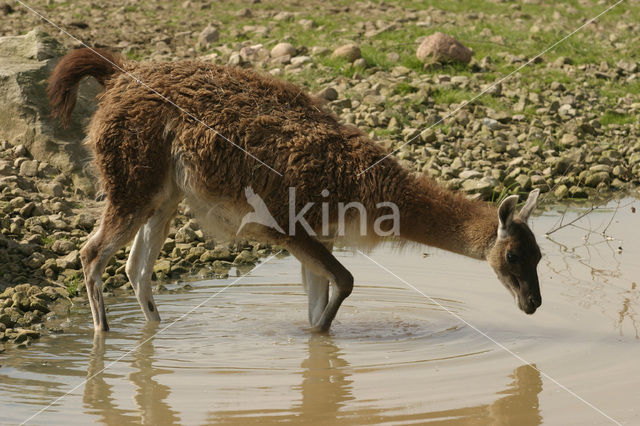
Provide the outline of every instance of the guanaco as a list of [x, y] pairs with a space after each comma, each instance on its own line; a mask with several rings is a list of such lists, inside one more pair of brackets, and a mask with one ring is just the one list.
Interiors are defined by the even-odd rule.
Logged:
[[[375, 208], [384, 202], [398, 207], [400, 223], [394, 239], [432, 246], [488, 262], [523, 312], [531, 315], [542, 304], [536, 268], [542, 254], [526, 221], [537, 204], [538, 190], [531, 191], [523, 207], [517, 212], [518, 195], [509, 196], [496, 207], [441, 187], [427, 177], [408, 172], [387, 152], [354, 126], [341, 124], [318, 100], [294, 85], [250, 69], [215, 65], [191, 60], [155, 63], [130, 61], [108, 51], [82, 48], [71, 52], [60, 60], [49, 79], [48, 92], [53, 115], [67, 125], [75, 105], [80, 79], [91, 75], [105, 87], [88, 128], [87, 143], [92, 149], [106, 203], [99, 226], [81, 250], [84, 279], [96, 331], [108, 331], [100, 277], [113, 254], [134, 239], [125, 269], [147, 321], [161, 320], [151, 290], [152, 267], [163, 245], [180, 202], [185, 201], [203, 228], [213, 235], [235, 236], [243, 217], [252, 211], [244, 192], [259, 196], [281, 229], [254, 223], [242, 223], [241, 235], [282, 245], [302, 263], [302, 280], [308, 295], [308, 318], [313, 330], [328, 330], [342, 302], [352, 293], [353, 275], [332, 255], [340, 203], [359, 202], [369, 214], [365, 223], [348, 226], [342, 237], [348, 245], [371, 247], [386, 239], [372, 231], [388, 211]], [[308, 226], [297, 225], [287, 230], [291, 212], [288, 188], [296, 188], [295, 207], [312, 203], [319, 208], [309, 209], [304, 217]], [[347, 218], [354, 223], [359, 217], [356, 208]]]

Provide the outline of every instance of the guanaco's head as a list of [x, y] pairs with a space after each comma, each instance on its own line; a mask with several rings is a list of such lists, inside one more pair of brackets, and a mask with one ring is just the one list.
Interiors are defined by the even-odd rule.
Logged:
[[503, 200], [498, 209], [498, 217], [499, 221], [496, 242], [487, 255], [487, 260], [496, 273], [500, 280], [513, 296], [519, 308], [527, 314], [533, 314], [542, 303], [537, 272], [537, 265], [541, 258], [541, 254], [533, 234], [526, 223], [535, 206], [540, 191], [536, 189], [530, 193], [526, 202], [519, 212], [515, 212], [519, 196], [513, 195]]

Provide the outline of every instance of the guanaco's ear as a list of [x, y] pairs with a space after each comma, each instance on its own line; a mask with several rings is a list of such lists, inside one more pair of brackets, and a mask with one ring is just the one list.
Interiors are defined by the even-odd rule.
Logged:
[[533, 210], [535, 209], [540, 191], [539, 189], [535, 189], [530, 192], [527, 200], [524, 205], [521, 209], [519, 213], [519, 217], [520, 217], [522, 221], [527, 222], [528, 219]]
[[498, 238], [501, 239], [506, 238], [508, 234], [508, 228], [512, 221], [515, 213], [515, 209], [518, 201], [518, 195], [511, 195], [503, 200], [500, 205], [498, 209], [499, 224], [498, 229]]

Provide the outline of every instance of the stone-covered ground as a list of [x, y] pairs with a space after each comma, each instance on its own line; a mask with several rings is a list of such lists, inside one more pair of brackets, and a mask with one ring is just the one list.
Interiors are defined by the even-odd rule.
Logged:
[[[605, 9], [614, 2], [583, 0], [554, 3], [532, 0], [513, 2], [464, 0], [453, 2], [421, 1], [316, 2], [266, 1], [105, 2], [48, 0], [28, 3], [42, 14], [89, 45], [113, 48], [133, 59], [172, 60], [197, 57], [218, 63], [253, 66], [303, 85], [329, 98], [329, 107], [344, 119], [368, 130], [390, 148], [412, 139], [396, 154], [412, 168], [426, 172], [449, 186], [492, 199], [538, 187], [560, 198], [585, 198], [596, 192], [637, 187], [640, 173], [640, 97], [639, 60], [640, 6], [624, 2], [450, 118], [449, 113]], [[421, 38], [436, 31], [447, 32], [474, 50], [474, 60], [468, 65], [426, 66], [414, 56]], [[80, 44], [60, 32], [18, 4], [4, 18], [0, 34], [16, 34], [40, 26], [71, 48]], [[330, 55], [336, 47], [353, 42], [361, 49], [362, 59], [351, 60]], [[269, 55], [278, 43], [290, 43], [292, 48]], [[424, 129], [443, 118], [443, 122], [422, 133]]]
[[[80, 292], [83, 278], [79, 250], [86, 241], [99, 215], [102, 204], [77, 194], [69, 178], [44, 162], [33, 160], [23, 146], [12, 147], [5, 141], [0, 144], [0, 352], [3, 348], [2, 341], [9, 341], [19, 345], [26, 345], [39, 335], [47, 321], [62, 318], [75, 303], [85, 304], [86, 300]], [[218, 242], [206, 238], [197, 224], [181, 211], [174, 221], [170, 234], [155, 265], [153, 279], [162, 282], [228, 276], [232, 267], [239, 274], [252, 267], [260, 258], [272, 252], [272, 247], [255, 242], [237, 241], [232, 243]], [[132, 290], [124, 271], [129, 248], [118, 252], [103, 274], [106, 294]], [[156, 291], [167, 291], [161, 284], [156, 287]]]
[[[327, 107], [336, 112], [342, 121], [357, 124], [391, 150], [400, 148], [394, 155], [412, 169], [427, 173], [445, 185], [491, 201], [537, 188], [555, 198], [588, 198], [617, 191], [635, 190], [640, 182], [640, 37], [640, 6], [626, 1], [456, 113], [449, 114], [614, 2], [582, 0], [562, 2], [527, 1], [419, 1], [369, 2], [226, 1], [36, 1], [26, 3], [59, 26], [91, 46], [110, 48], [135, 60], [174, 60], [193, 57], [217, 63], [254, 67], [299, 84], [327, 100]], [[0, 141], [0, 293], [0, 329], [0, 340], [26, 344], [38, 334], [43, 320], [54, 315], [53, 300], [68, 310], [82, 279], [78, 251], [93, 228], [101, 204], [76, 194], [68, 177], [49, 165], [33, 160], [27, 149], [9, 141]], [[272, 248], [249, 242], [228, 243], [207, 241], [195, 223], [181, 213], [156, 266], [155, 277], [160, 280], [226, 274], [232, 265], [251, 265]], [[437, 31], [450, 34], [475, 51], [470, 64], [424, 64], [414, 56], [421, 39]], [[69, 48], [80, 47], [78, 43], [14, 1], [0, 5], [0, 35], [18, 35], [40, 27]], [[126, 285], [124, 249], [108, 267], [104, 275], [107, 293]], [[344, 48], [341, 55], [331, 54], [339, 47], [351, 44], [358, 48]]]

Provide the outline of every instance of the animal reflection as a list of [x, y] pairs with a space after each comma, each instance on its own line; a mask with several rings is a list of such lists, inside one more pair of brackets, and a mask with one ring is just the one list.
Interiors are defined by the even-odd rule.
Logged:
[[[301, 395], [301, 401], [292, 407], [274, 407], [270, 413], [265, 410], [252, 410], [249, 402], [246, 410], [218, 410], [210, 413], [207, 421], [211, 424], [266, 424], [282, 422], [290, 422], [316, 424], [417, 423], [428, 421], [436, 421], [440, 424], [473, 425], [511, 425], [532, 426], [541, 424], [542, 418], [540, 413], [538, 396], [543, 387], [540, 375], [534, 365], [523, 365], [515, 369], [511, 375], [512, 381], [506, 389], [500, 392], [501, 397], [489, 404], [438, 411], [407, 414], [395, 414], [387, 408], [372, 408], [354, 406], [353, 377], [354, 369], [343, 357], [343, 352], [329, 335], [312, 335], [307, 341], [308, 355], [301, 365], [302, 382], [299, 388]], [[380, 398], [384, 398], [384, 383], [380, 383]], [[425, 383], [425, 391], [430, 389]], [[430, 394], [426, 391], [425, 400]], [[372, 400], [372, 405], [376, 405], [376, 401]]]
[[161, 384], [155, 379], [158, 375], [170, 373], [170, 371], [154, 367], [155, 357], [155, 350], [152, 336], [157, 330], [157, 325], [147, 323], [138, 341], [138, 345], [131, 355], [133, 359], [131, 366], [134, 370], [129, 376], [130, 382], [135, 386], [135, 400], [138, 410], [126, 410], [118, 407], [116, 401], [120, 399], [121, 395], [114, 395], [113, 386], [108, 384], [109, 370], [102, 371], [108, 364], [105, 360], [106, 347], [105, 336], [98, 333], [94, 334], [93, 346], [90, 356], [90, 362], [87, 372], [87, 382], [84, 389], [83, 402], [89, 413], [99, 416], [102, 423], [110, 425], [123, 425], [132, 423], [149, 425], [176, 424], [180, 423], [177, 413], [171, 409], [166, 400], [170, 394], [170, 387]]

